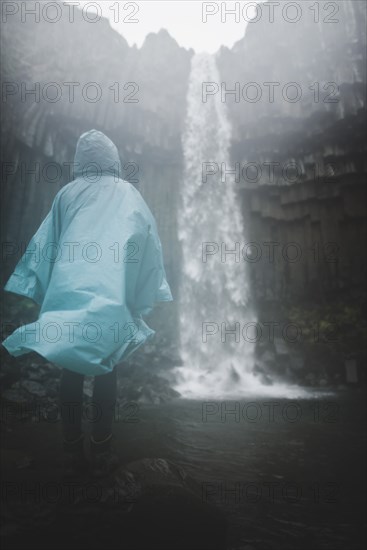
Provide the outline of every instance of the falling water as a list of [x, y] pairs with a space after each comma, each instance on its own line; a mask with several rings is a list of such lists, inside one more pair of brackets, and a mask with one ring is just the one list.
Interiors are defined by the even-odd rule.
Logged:
[[[229, 151], [231, 131], [225, 104], [221, 102], [220, 93], [209, 97], [205, 103], [202, 97], [202, 83], [207, 82], [220, 82], [214, 56], [207, 54], [198, 54], [193, 57], [188, 93], [186, 126], [183, 138], [183, 148], [185, 165], [179, 226], [179, 238], [182, 244], [183, 264], [180, 298], [180, 321], [181, 355], [184, 365], [179, 371], [177, 390], [186, 395], [222, 394], [233, 393], [234, 389], [245, 388], [255, 380], [250, 371], [253, 365], [253, 345], [223, 332], [236, 326], [240, 328], [254, 319], [248, 306], [249, 286], [245, 263], [236, 261], [235, 254], [221, 255], [223, 245], [229, 250], [244, 242], [244, 228], [234, 182], [227, 177], [223, 183], [219, 169], [215, 175], [208, 175], [206, 182], [203, 173], [204, 163], [215, 163], [212, 167], [223, 165], [229, 168]], [[206, 331], [215, 333], [205, 338]], [[206, 257], [205, 250], [214, 253]]]
[[[234, 179], [228, 177], [223, 181], [220, 168], [222, 164], [228, 169], [230, 165], [229, 151], [231, 136], [231, 129], [225, 104], [221, 100], [220, 93], [208, 97], [205, 103], [202, 98], [202, 83], [209, 82], [219, 83], [220, 79], [214, 56], [207, 54], [198, 54], [193, 57], [188, 91], [186, 126], [183, 137], [183, 148], [185, 168], [181, 194], [181, 204], [179, 222], [179, 237], [182, 247], [182, 277], [180, 295], [180, 331], [182, 367], [175, 369], [177, 382], [175, 388], [185, 397], [218, 397], [262, 393], [279, 393], [274, 386], [263, 386], [252, 373], [254, 362], [254, 344], [248, 340], [255, 337], [247, 327], [256, 320], [249, 304], [250, 290], [246, 262], [232, 254], [220, 254], [224, 245], [228, 251], [245, 242], [246, 226], [242, 217]], [[203, 178], [203, 163], [214, 162], [219, 168], [217, 174]], [[205, 259], [205, 247], [214, 253]], [[224, 332], [237, 327], [237, 335]], [[205, 338], [205, 332], [214, 332]]]

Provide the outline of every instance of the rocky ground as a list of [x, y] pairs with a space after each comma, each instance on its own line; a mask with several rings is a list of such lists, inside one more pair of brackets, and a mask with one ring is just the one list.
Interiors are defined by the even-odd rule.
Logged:
[[[203, 423], [200, 401], [192, 403], [181, 399], [165, 377], [170, 368], [179, 364], [176, 351], [167, 344], [157, 353], [157, 346], [148, 344], [128, 362], [118, 366], [118, 413], [114, 430], [121, 466], [108, 478], [96, 482], [87, 472], [80, 479], [65, 481], [62, 468], [62, 443], [58, 397], [60, 369], [34, 353], [15, 359], [3, 349], [0, 374], [2, 437], [2, 502], [3, 546], [6, 550], [79, 548], [83, 549], [134, 550], [165, 549], [288, 550], [312, 548], [323, 550], [359, 549], [364, 548], [361, 521], [365, 501], [363, 495], [363, 460], [365, 449], [363, 411], [365, 407], [360, 382], [364, 377], [348, 379], [347, 361], [356, 361], [358, 368], [350, 371], [360, 375], [360, 356], [352, 357], [345, 356], [345, 346], [330, 348], [306, 340], [303, 345], [293, 346], [275, 334], [274, 340], [259, 341], [255, 351], [255, 371], [266, 385], [278, 380], [300, 382], [314, 392], [334, 389], [337, 397], [325, 397], [318, 407], [318, 423], [314, 417], [316, 401], [298, 403], [307, 413], [301, 424]], [[216, 487], [226, 481], [255, 480], [259, 483], [282, 483], [297, 480], [310, 500], [294, 505], [278, 496], [277, 501], [239, 502], [230, 510], [221, 499], [203, 499], [203, 484], [210, 482]], [[86, 377], [84, 388], [84, 405], [88, 406], [93, 394], [93, 378]], [[32, 307], [28, 312], [22, 305], [22, 314], [13, 310], [20, 323], [29, 322], [35, 313]], [[328, 501], [331, 488], [343, 489], [337, 500]], [[314, 499], [315, 482], [321, 496], [321, 507]], [[284, 315], [281, 320], [290, 321], [293, 317]], [[88, 453], [88, 437], [84, 442]]]
[[[78, 478], [66, 480], [63, 476], [61, 425], [52, 415], [21, 415], [21, 407], [3, 407], [1, 456], [2, 470], [2, 518], [3, 548], [7, 550], [76, 548], [80, 549], [173, 550], [308, 550], [312, 548], [323, 550], [363, 550], [364, 544], [365, 476], [364, 472], [365, 440], [364, 400], [361, 392], [348, 390], [342, 394], [296, 402], [303, 413], [299, 422], [287, 422], [281, 412], [290, 402], [278, 398], [275, 422], [268, 422], [262, 399], [255, 400], [264, 413], [260, 422], [254, 422], [243, 414], [247, 403], [217, 403], [232, 411], [237, 404], [242, 406], [242, 415], [238, 422], [229, 413], [224, 422], [220, 414], [203, 421], [203, 402], [177, 399], [158, 405], [141, 404], [132, 414], [118, 418], [113, 427], [116, 449], [120, 458], [120, 466], [108, 477], [96, 480], [87, 472]], [[88, 437], [85, 438], [85, 450], [89, 459]], [[90, 427], [86, 421], [84, 427], [87, 436]]]

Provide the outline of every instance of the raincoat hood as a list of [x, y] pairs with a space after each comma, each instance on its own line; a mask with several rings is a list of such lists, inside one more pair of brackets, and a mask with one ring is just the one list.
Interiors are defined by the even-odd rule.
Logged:
[[103, 175], [114, 175], [121, 179], [121, 164], [117, 148], [113, 142], [102, 132], [93, 129], [81, 135], [77, 143], [74, 161], [74, 178], [83, 176], [92, 179], [96, 179]]

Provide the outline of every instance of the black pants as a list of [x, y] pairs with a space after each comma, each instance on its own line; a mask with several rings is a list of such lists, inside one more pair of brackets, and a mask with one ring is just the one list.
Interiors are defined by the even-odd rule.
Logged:
[[93, 401], [83, 408], [83, 388], [84, 376], [63, 368], [60, 384], [61, 417], [62, 421], [64, 437], [65, 441], [74, 441], [80, 437], [82, 432], [82, 418], [92, 425], [92, 434], [94, 439], [100, 441], [104, 439], [111, 433], [113, 417], [115, 412], [116, 394], [116, 369], [113, 369], [110, 373], [97, 376], [94, 379]]

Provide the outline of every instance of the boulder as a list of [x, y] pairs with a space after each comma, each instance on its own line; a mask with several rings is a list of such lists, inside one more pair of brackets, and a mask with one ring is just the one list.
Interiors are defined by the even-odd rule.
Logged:
[[73, 533], [78, 533], [80, 541], [73, 538], [73, 542], [82, 548], [96, 549], [98, 548], [140, 550], [199, 550], [217, 550], [226, 548], [226, 522], [222, 512], [214, 506], [203, 502], [200, 484], [196, 482], [178, 465], [164, 458], [145, 458], [123, 466], [108, 478], [98, 481], [100, 499], [96, 503], [91, 503], [86, 491], [81, 491], [79, 496], [72, 506], [65, 506], [60, 510], [59, 525], [63, 528], [56, 534], [61, 548], [63, 537], [65, 541]]

